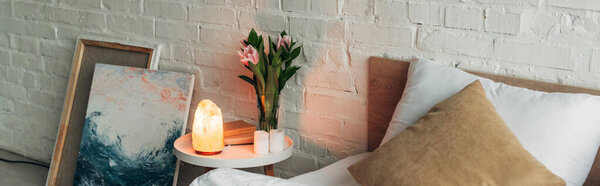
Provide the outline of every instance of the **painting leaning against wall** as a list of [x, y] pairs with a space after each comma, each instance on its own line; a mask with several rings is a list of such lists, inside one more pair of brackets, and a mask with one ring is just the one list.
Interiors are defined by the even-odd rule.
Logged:
[[91, 88], [76, 170], [74, 185], [172, 185], [176, 166], [176, 158], [173, 154], [173, 142], [182, 135], [187, 119], [191, 98], [194, 75], [185, 73], [156, 71], [139, 68], [102, 64], [97, 64], [95, 68]]

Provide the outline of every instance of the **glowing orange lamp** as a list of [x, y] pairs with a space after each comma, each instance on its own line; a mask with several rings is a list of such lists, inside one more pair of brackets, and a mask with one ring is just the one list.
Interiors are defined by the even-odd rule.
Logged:
[[194, 121], [192, 131], [192, 144], [194, 149], [197, 154], [204, 155], [215, 155], [220, 153], [224, 148], [223, 121], [222, 114], [220, 108], [214, 103], [210, 100], [206, 99], [199, 102], [195, 114]]

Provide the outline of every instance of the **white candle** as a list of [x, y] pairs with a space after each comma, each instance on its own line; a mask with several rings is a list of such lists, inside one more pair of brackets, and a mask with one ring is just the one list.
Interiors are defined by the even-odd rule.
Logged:
[[268, 133], [265, 131], [260, 130], [254, 132], [254, 150], [255, 154], [268, 154], [269, 152], [269, 133]]
[[284, 139], [284, 133], [283, 131], [275, 130], [270, 130], [270, 151], [271, 153], [275, 153], [283, 151], [285, 146]]

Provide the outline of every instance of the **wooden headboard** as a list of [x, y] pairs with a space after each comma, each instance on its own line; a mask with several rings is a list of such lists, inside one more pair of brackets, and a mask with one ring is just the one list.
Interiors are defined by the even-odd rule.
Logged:
[[[384, 136], [396, 106], [402, 95], [407, 79], [407, 74], [409, 67], [409, 62], [374, 57], [369, 58], [369, 79], [367, 105], [368, 109], [368, 151], [374, 151], [379, 145]], [[600, 90], [587, 89], [568, 86], [507, 77], [487, 74], [474, 72], [468, 72], [476, 75], [514, 86], [524, 87], [529, 89], [550, 92], [585, 93], [595, 95], [600, 95]], [[600, 148], [593, 166], [584, 185], [600, 185]]]

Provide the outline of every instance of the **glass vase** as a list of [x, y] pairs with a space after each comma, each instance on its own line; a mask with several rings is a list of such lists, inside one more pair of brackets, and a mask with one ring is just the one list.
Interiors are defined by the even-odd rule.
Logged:
[[278, 123], [278, 114], [279, 102], [278, 95], [274, 95], [272, 100], [267, 99], [265, 98], [269, 96], [261, 95], [257, 95], [257, 105], [259, 117], [259, 130], [263, 130], [267, 132], [268, 132], [273, 129], [277, 129]]

